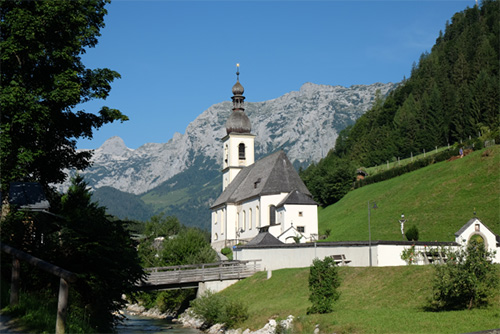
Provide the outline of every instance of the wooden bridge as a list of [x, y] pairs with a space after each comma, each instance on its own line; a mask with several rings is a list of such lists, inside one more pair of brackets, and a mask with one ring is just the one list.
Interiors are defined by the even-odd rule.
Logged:
[[136, 286], [138, 290], [168, 290], [177, 289], [198, 288], [199, 284], [208, 282], [234, 280], [238, 280], [251, 276], [260, 270], [260, 264], [256, 263], [261, 260], [253, 260], [249, 261], [224, 261], [216, 263], [191, 265], [187, 265], [164, 267], [145, 268], [149, 273], [144, 281], [140, 282]]

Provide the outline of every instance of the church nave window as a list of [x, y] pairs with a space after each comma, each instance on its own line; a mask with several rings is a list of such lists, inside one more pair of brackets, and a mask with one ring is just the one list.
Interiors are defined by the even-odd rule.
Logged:
[[276, 207], [275, 205], [271, 205], [270, 208], [270, 212], [269, 210], [270, 215], [269, 220], [269, 225], [275, 225], [276, 223]]

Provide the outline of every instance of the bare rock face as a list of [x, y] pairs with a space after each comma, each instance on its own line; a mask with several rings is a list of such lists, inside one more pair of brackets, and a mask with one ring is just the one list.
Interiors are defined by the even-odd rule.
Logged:
[[[323, 157], [333, 148], [339, 132], [352, 123], [373, 105], [377, 89], [384, 96], [397, 85], [390, 83], [386, 84], [358, 85], [349, 87], [321, 85], [306, 83], [298, 91], [294, 91], [272, 100], [260, 102], [245, 102], [245, 112], [251, 121], [252, 133], [256, 135], [255, 151], [257, 159], [279, 149], [283, 149], [291, 161], [306, 164], [317, 161]], [[176, 133], [167, 143], [148, 143], [134, 150], [126, 147], [122, 139], [118, 137], [111, 137], [99, 148], [94, 151], [93, 166], [81, 173], [93, 189], [108, 186], [131, 194], [142, 194], [154, 188], [197, 163], [208, 169], [220, 169], [222, 156], [220, 139], [225, 135], [225, 123], [229, 116], [232, 108], [231, 102], [227, 101], [213, 105], [203, 112], [186, 128], [185, 134]], [[251, 94], [249, 90], [246, 97], [251, 100]], [[67, 189], [68, 182], [59, 189]]]

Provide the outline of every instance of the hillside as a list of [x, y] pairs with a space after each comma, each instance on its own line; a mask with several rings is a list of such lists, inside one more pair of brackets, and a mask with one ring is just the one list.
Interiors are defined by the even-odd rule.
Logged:
[[368, 202], [376, 202], [378, 209], [371, 209], [370, 215], [372, 240], [402, 240], [398, 221], [403, 212], [407, 220], [406, 228], [415, 225], [419, 229], [421, 241], [454, 241], [454, 235], [473, 215], [475, 209], [478, 218], [497, 234], [500, 234], [500, 146], [496, 145], [483, 150], [475, 151], [461, 159], [437, 163], [410, 173], [382, 182], [370, 185], [351, 191], [338, 202], [319, 211], [319, 227], [320, 235], [330, 230], [329, 241], [368, 240]]
[[493, 139], [500, 143], [500, 119], [497, 114], [500, 107], [499, 47], [500, 35], [500, 13], [498, 1], [484, 0], [478, 5], [455, 14], [444, 26], [445, 30], [436, 37], [436, 42], [430, 53], [423, 53], [418, 62], [413, 64], [411, 75], [385, 97], [377, 97], [373, 107], [360, 117], [353, 126], [348, 127], [339, 133], [334, 150], [316, 164], [309, 166], [301, 175], [317, 202], [325, 207], [341, 199], [349, 189], [350, 180], [346, 175], [353, 175], [356, 168], [374, 166], [395, 161], [399, 158], [403, 159], [450, 145], [478, 140], [484, 141]]
[[339, 267], [341, 282], [339, 300], [335, 303], [333, 313], [321, 315], [307, 315], [306, 310], [311, 305], [309, 301], [308, 280], [309, 268], [275, 270], [270, 279], [266, 279], [266, 272], [261, 272], [225, 289], [221, 293], [231, 299], [244, 301], [249, 307], [250, 318], [238, 327], [255, 329], [260, 328], [270, 319], [286, 319], [290, 314], [295, 317], [294, 324], [297, 333], [313, 333], [317, 323], [322, 333], [465, 333], [498, 328], [498, 310], [500, 306], [500, 299], [496, 298], [491, 307], [486, 309], [445, 312], [428, 312], [424, 310], [426, 300], [430, 297], [433, 272], [433, 266], [407, 266], [403, 267], [364, 268]]

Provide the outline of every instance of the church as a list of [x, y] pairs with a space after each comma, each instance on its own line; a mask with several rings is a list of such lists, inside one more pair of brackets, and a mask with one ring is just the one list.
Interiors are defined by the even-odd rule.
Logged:
[[225, 125], [227, 135], [222, 139], [223, 149], [222, 175], [223, 179], [223, 191], [211, 207], [211, 243], [213, 248], [217, 250], [238, 244], [255, 243], [255, 240], [267, 240], [267, 243], [301, 243], [315, 241], [318, 237], [318, 223], [317, 204], [284, 152], [279, 150], [255, 162], [254, 143], [255, 136], [251, 132], [251, 123], [244, 110], [244, 89], [239, 80], [239, 66], [238, 64], [237, 80], [232, 89], [232, 112]]

